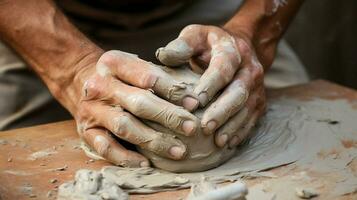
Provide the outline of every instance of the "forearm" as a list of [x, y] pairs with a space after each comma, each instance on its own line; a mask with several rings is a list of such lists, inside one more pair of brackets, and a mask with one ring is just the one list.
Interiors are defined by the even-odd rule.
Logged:
[[243, 32], [251, 40], [260, 60], [267, 69], [271, 64], [270, 59], [275, 50], [276, 45], [288, 27], [289, 24], [297, 12], [304, 0], [245, 0], [245, 1], [235, 16], [228, 21], [224, 26], [224, 28], [232, 32]]
[[89, 63], [95, 62], [103, 51], [95, 45], [76, 29], [58, 9], [52, 1], [48, 0], [43, 0], [39, 1], [33, 0], [13, 0], [11, 1], [0, 1], [0, 37], [18, 52], [18, 53], [44, 81], [54, 96], [58, 98], [69, 109], [74, 108], [73, 102], [67, 102], [70, 100], [59, 97], [69, 90], [69, 86], [75, 75], [77, 70]]

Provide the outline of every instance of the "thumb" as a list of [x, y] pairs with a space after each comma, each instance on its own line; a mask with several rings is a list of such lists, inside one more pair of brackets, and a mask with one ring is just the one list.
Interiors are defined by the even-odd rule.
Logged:
[[165, 47], [158, 48], [156, 52], [156, 56], [159, 61], [165, 65], [174, 67], [177, 66], [187, 63], [191, 57], [192, 57], [194, 52], [193, 48], [189, 46], [187, 42], [182, 38], [181, 39], [180, 37], [168, 43]]

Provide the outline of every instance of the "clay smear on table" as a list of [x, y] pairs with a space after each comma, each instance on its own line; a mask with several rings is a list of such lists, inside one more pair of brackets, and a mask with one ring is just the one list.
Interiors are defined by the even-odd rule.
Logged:
[[[292, 163], [302, 169], [316, 170], [322, 173], [337, 173], [341, 181], [333, 183], [336, 189], [329, 191], [331, 196], [336, 196], [350, 193], [357, 190], [357, 176], [356, 171], [351, 170], [349, 166], [357, 157], [357, 148], [346, 148], [343, 141], [354, 141], [357, 136], [357, 113], [350, 102], [343, 100], [336, 100], [312, 99], [308, 101], [302, 101], [295, 99], [282, 97], [268, 100], [268, 113], [260, 121], [254, 131], [253, 137], [235, 151], [226, 149], [205, 152], [218, 157], [206, 158], [202, 153], [202, 157], [196, 160], [192, 153], [193, 163], [199, 163], [204, 168], [206, 163], [200, 163], [200, 159], [207, 161], [215, 160], [224, 164], [206, 171], [187, 173], [174, 173], [163, 170], [151, 168], [142, 168], [134, 169], [111, 166], [105, 167], [99, 172], [102, 176], [114, 182], [117, 186], [130, 193], [149, 193], [190, 187], [194, 183], [198, 182], [203, 174], [211, 181], [217, 183], [228, 181], [237, 180], [242, 177], [268, 176], [265, 170]], [[187, 170], [187, 165], [194, 167], [188, 160], [181, 161], [168, 161], [146, 152], [140, 151], [151, 158], [156, 166], [178, 170]], [[184, 141], [193, 146], [195, 151], [199, 151], [207, 145], [212, 145], [205, 141], [198, 141], [192, 142]], [[321, 156], [323, 152], [330, 152], [334, 149], [340, 149], [338, 155], [328, 154]], [[75, 182], [68, 182], [67, 187], [71, 186]], [[208, 162], [209, 166], [217, 165]], [[149, 124], [157, 129], [157, 125]], [[232, 156], [231, 160], [223, 161]], [[339, 123], [328, 123], [332, 121]]]

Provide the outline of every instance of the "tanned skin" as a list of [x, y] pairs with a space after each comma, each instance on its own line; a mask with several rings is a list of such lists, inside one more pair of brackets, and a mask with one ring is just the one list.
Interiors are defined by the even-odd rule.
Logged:
[[[136, 152], [127, 150], [112, 137], [111, 133], [117, 137], [166, 157], [177, 160], [182, 159], [187, 151], [186, 146], [180, 141], [153, 130], [136, 118], [143, 118], [155, 121], [181, 134], [189, 136], [195, 134], [202, 128], [207, 135], [216, 132], [215, 141], [218, 146], [229, 145], [233, 147], [239, 144], [245, 138], [256, 121], [264, 112], [266, 101], [263, 82], [264, 73], [268, 70], [273, 60], [278, 42], [303, 1], [299, 0], [289, 0], [278, 5], [274, 5], [275, 0], [246, 0], [234, 16], [222, 27], [199, 25], [190, 25], [182, 30], [177, 41], [186, 43], [190, 50], [184, 59], [191, 63], [193, 70], [203, 73], [199, 86], [178, 101], [155, 95], [163, 92], [154, 86], [160, 81], [170, 85], [175, 83], [162, 71], [158, 71], [152, 64], [134, 56], [117, 50], [105, 51], [92, 42], [73, 25], [51, 0], [1, 0], [0, 5], [0, 37], [21, 56], [44, 82], [54, 96], [75, 118], [80, 136], [102, 156], [117, 165], [136, 167], [149, 165], [148, 159]], [[224, 90], [213, 105], [223, 110], [218, 110], [212, 106], [208, 108], [201, 121], [189, 112], [208, 103], [216, 93]], [[152, 113], [140, 112], [147, 106], [153, 106]], [[237, 128], [233, 133], [226, 130], [228, 126]], [[161, 52], [171, 48], [168, 44]], [[228, 117], [221, 117], [228, 110]], [[165, 59], [160, 59], [165, 65]], [[157, 118], [158, 112], [162, 118]], [[154, 94], [148, 90], [153, 90]]]

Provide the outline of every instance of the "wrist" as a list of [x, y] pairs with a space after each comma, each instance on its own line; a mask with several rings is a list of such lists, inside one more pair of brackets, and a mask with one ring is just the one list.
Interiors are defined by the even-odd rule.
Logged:
[[255, 51], [259, 60], [262, 64], [266, 70], [271, 66], [274, 57], [277, 45], [282, 35], [283, 30], [280, 24], [274, 22], [265, 14], [264, 10], [256, 8], [251, 10], [253, 11], [248, 13], [246, 11], [247, 9], [239, 11], [236, 16], [235, 16], [222, 27], [234, 36], [238, 37], [246, 41]]
[[287, 3], [284, 1], [279, 2], [271, 0], [245, 0], [237, 14], [223, 27], [232, 32], [242, 32], [247, 35], [252, 45], [255, 49], [259, 60], [265, 68], [269, 68], [274, 58], [277, 45], [281, 37], [282, 37], [290, 22], [293, 18], [303, 2], [303, 0], [291, 0]]

